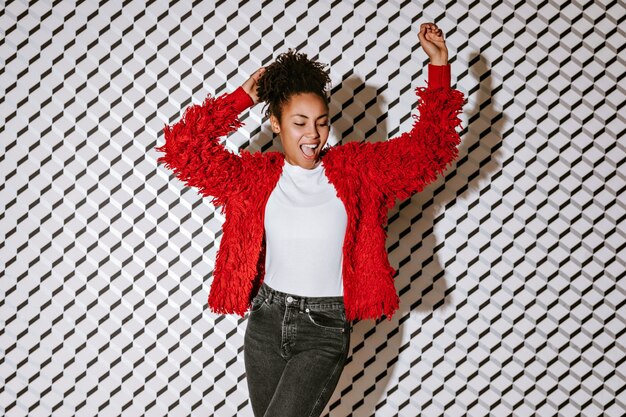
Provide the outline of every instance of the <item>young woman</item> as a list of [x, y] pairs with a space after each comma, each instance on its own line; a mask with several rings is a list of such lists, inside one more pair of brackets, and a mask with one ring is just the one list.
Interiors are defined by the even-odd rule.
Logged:
[[[215, 313], [249, 314], [244, 341], [244, 359], [251, 404], [255, 416], [320, 416], [334, 391], [349, 353], [351, 320], [393, 316], [400, 302], [392, 281], [396, 270], [390, 266], [385, 248], [387, 211], [395, 202], [423, 189], [457, 157], [459, 117], [465, 99], [461, 92], [451, 89], [447, 50], [442, 32], [433, 22], [420, 25], [419, 40], [429, 59], [427, 88], [417, 87], [419, 117], [410, 131], [390, 140], [379, 142], [350, 142], [342, 146], [325, 147], [329, 135], [328, 78], [323, 65], [291, 50], [282, 54], [268, 68], [260, 68], [235, 92], [207, 98], [202, 105], [189, 106], [180, 122], [164, 128], [166, 143], [156, 149], [165, 154], [159, 159], [189, 186], [197, 187], [203, 196], [211, 196], [213, 205], [225, 207], [225, 221], [207, 304]], [[249, 153], [243, 149], [238, 156], [225, 149], [218, 140], [242, 125], [237, 115], [258, 102], [265, 102], [272, 130], [279, 136], [284, 152]]]

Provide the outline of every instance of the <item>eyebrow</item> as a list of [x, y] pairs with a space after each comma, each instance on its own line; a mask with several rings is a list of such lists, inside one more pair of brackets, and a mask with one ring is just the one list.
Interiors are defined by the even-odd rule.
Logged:
[[[298, 117], [296, 116], [302, 117], [308, 119], [309, 117], [305, 115], [301, 114], [295, 114], [290, 117]], [[316, 118], [319, 119], [324, 117], [328, 117], [328, 113], [321, 115], [318, 117]]]

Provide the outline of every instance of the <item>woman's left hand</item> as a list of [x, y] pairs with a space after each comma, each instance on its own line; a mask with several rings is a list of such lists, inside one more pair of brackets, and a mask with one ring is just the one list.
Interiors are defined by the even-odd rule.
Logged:
[[424, 23], [420, 25], [420, 29], [418, 36], [422, 47], [428, 56], [432, 65], [446, 65], [448, 62], [448, 52], [443, 35], [442, 30], [438, 28], [436, 24], [432, 23]]

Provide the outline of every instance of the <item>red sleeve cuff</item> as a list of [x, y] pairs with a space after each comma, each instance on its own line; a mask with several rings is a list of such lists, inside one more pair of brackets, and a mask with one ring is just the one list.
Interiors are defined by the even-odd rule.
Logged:
[[231, 96], [233, 100], [233, 105], [237, 112], [240, 113], [250, 107], [254, 104], [252, 99], [246, 92], [241, 86], [231, 93]]
[[432, 88], [446, 87], [450, 87], [451, 83], [451, 73], [450, 64], [442, 65], [435, 65], [428, 63], [428, 86]]

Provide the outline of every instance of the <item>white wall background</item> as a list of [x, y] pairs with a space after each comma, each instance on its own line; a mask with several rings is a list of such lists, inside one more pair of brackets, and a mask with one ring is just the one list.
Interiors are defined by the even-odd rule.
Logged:
[[[241, 348], [247, 320], [209, 313], [206, 303], [223, 216], [193, 189], [188, 189], [155, 162], [164, 124], [178, 120], [187, 105], [201, 102], [207, 94], [233, 91], [254, 71], [291, 46], [331, 65], [334, 142], [385, 140], [411, 128], [415, 86], [425, 85], [427, 57], [417, 43], [419, 23], [434, 21], [446, 32], [455, 86], [467, 95], [459, 160], [439, 180], [389, 211], [388, 246], [402, 305], [391, 322], [360, 321], [354, 324], [349, 362], [324, 416], [483, 416], [624, 415], [625, 295], [625, 213], [624, 130], [624, 2], [616, 1], [399, 2], [363, 1], [218, 2], [114, 1], [5, 2], [0, 11], [0, 179], [0, 294], [0, 414], [10, 416], [251, 416]], [[242, 115], [246, 126], [228, 138], [228, 148], [262, 151], [279, 149], [258, 106]]]

